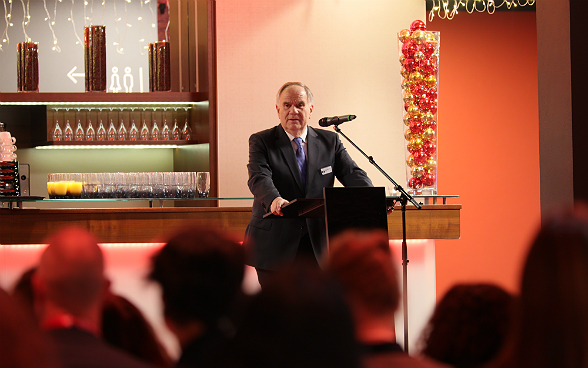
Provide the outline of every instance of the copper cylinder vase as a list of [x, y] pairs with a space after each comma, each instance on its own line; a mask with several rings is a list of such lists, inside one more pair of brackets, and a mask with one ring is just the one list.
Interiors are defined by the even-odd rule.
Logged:
[[35, 42], [22, 42], [17, 44], [17, 88], [18, 92], [39, 92], [38, 44]]
[[149, 43], [149, 89], [151, 92], [164, 91], [171, 91], [170, 59], [170, 45], [168, 41], [157, 41], [159, 42]]
[[105, 26], [99, 26], [93, 25], [84, 27], [84, 43], [85, 81], [85, 88], [86, 92], [91, 92], [95, 91], [106, 92], [107, 86], [106, 53], [106, 43]]

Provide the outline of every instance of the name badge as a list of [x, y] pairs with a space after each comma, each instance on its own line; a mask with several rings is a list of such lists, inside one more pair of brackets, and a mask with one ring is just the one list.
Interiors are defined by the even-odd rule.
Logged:
[[332, 173], [332, 167], [330, 166], [326, 166], [328, 167], [321, 168], [321, 174], [324, 175], [331, 173]]

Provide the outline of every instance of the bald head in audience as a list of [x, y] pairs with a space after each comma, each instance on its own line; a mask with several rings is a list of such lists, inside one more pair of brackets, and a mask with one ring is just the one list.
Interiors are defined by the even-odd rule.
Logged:
[[95, 237], [85, 230], [77, 228], [67, 228], [56, 233], [47, 240], [49, 244], [41, 256], [37, 271], [33, 279], [37, 303], [37, 311], [41, 320], [49, 318], [53, 315], [65, 313], [99, 323], [102, 310], [102, 302], [109, 283], [104, 276], [104, 257]]

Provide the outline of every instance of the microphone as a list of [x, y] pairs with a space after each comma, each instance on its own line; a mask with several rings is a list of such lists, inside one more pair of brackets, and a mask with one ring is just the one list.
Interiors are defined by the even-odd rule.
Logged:
[[319, 120], [319, 125], [322, 127], [327, 127], [331, 125], [338, 125], [344, 122], [350, 121], [355, 119], [357, 117], [354, 115], [345, 115], [341, 116], [331, 117], [326, 117]]

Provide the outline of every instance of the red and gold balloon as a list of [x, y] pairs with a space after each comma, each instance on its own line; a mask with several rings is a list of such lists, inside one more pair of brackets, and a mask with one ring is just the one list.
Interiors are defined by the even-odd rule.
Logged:
[[404, 136], [406, 143], [406, 157], [408, 186], [411, 190], [432, 189], [436, 193], [437, 163], [437, 122], [438, 100], [439, 48], [440, 39], [439, 32], [427, 31], [425, 22], [416, 19], [408, 29], [401, 30], [398, 34], [402, 81], [403, 99], [405, 112], [403, 120], [405, 125]]

